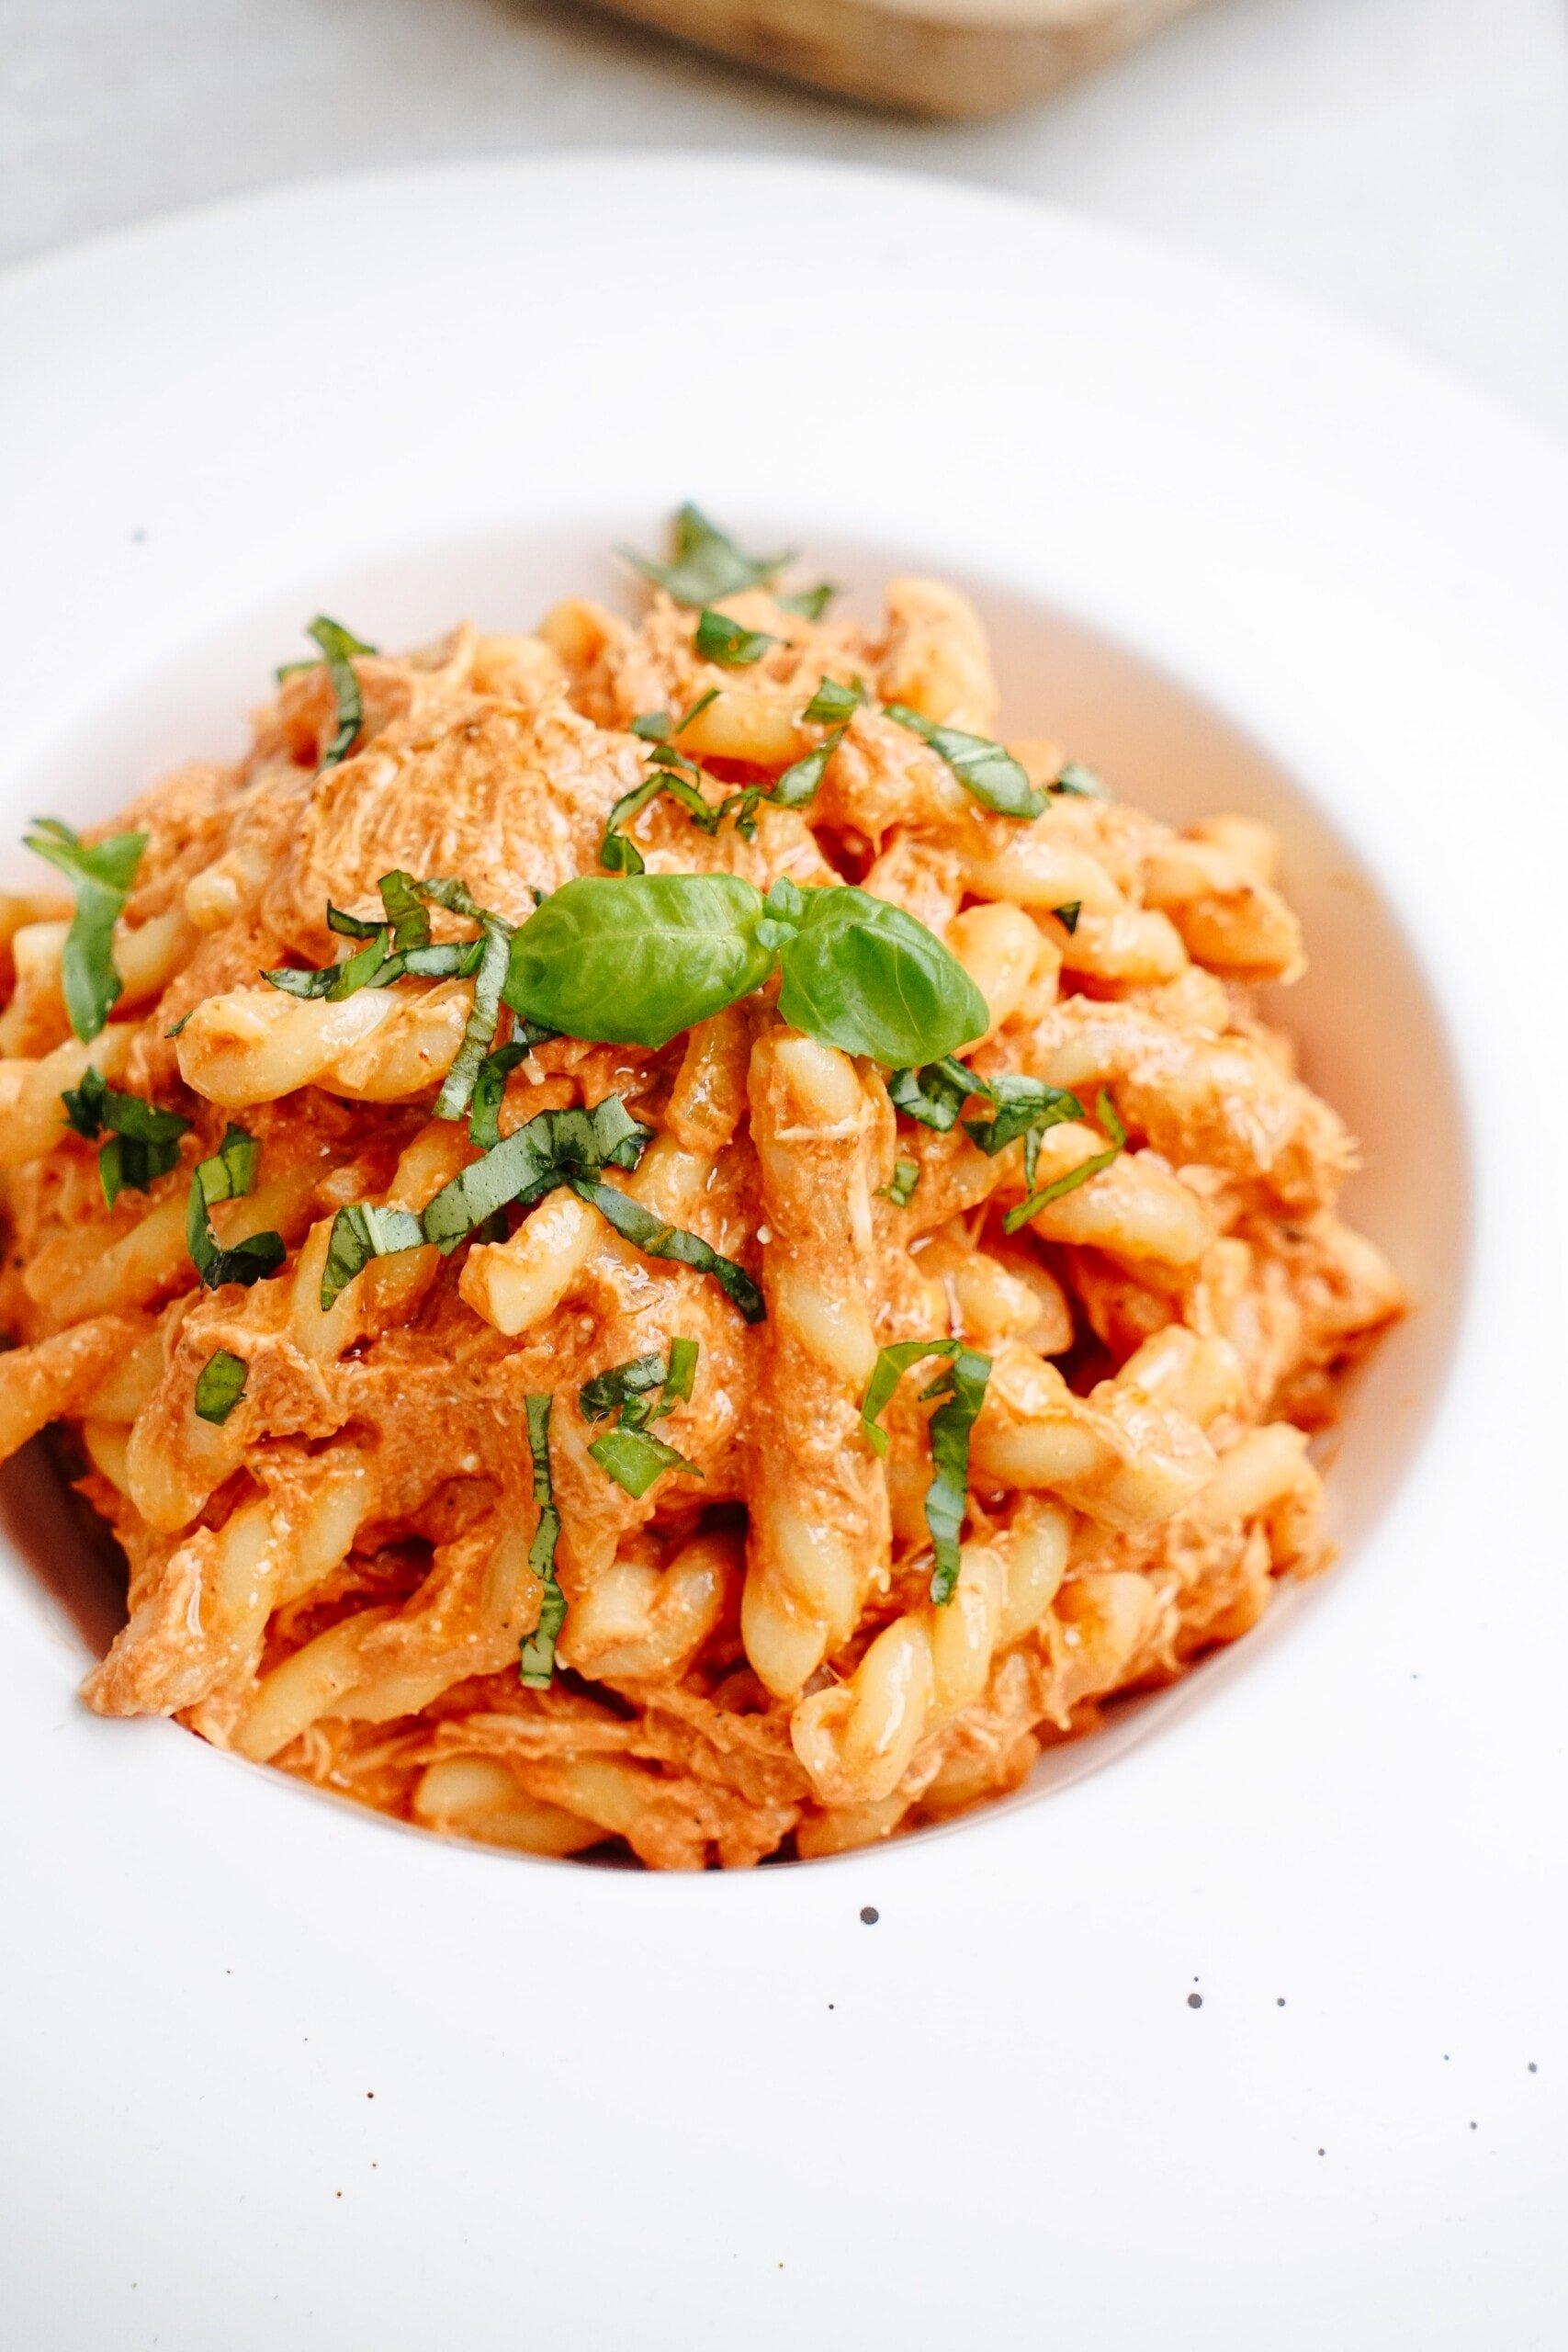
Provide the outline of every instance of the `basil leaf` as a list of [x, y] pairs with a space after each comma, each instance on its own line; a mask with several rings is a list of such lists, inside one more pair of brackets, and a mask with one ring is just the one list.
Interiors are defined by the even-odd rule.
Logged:
[[714, 1278], [750, 1324], [764, 1320], [766, 1310], [761, 1293], [750, 1276], [738, 1264], [713, 1250], [703, 1238], [661, 1220], [623, 1191], [585, 1176], [571, 1178], [572, 1189], [596, 1207], [624, 1238], [649, 1256], [683, 1263]]
[[1059, 1123], [1083, 1120], [1085, 1114], [1077, 1095], [1022, 1074], [1003, 1072], [987, 1082], [986, 1096], [996, 1107], [990, 1118], [964, 1120], [965, 1132], [987, 1156], [995, 1156], [1021, 1136], [1025, 1140], [1025, 1184], [1032, 1185], [1041, 1138], [1049, 1127]]
[[672, 1469], [700, 1478], [704, 1474], [674, 1447], [639, 1429], [615, 1428], [591, 1443], [587, 1451], [599, 1466], [633, 1498], [640, 1499], [661, 1475]]
[[699, 1342], [687, 1337], [675, 1337], [671, 1343], [668, 1375], [665, 1380], [660, 1412], [670, 1411], [675, 1402], [689, 1401], [693, 1394], [700, 1350]]
[[953, 954], [928, 928], [902, 909], [848, 886], [810, 891], [800, 928], [780, 946], [780, 1013], [784, 1020], [826, 1044], [897, 1067], [936, 1059], [985, 1032], [989, 1018], [984, 997]]
[[447, 1254], [499, 1210], [511, 1204], [527, 1207], [561, 1184], [607, 1166], [635, 1169], [651, 1132], [631, 1117], [621, 1096], [612, 1093], [592, 1112], [574, 1108], [540, 1112], [439, 1191], [424, 1210], [421, 1222], [423, 1236]]
[[781, 607], [812, 621], [820, 620], [839, 590], [831, 583], [823, 582], [807, 590], [776, 594], [775, 600]]
[[513, 934], [511, 927], [488, 915], [480, 917], [484, 926], [483, 948], [474, 983], [474, 997], [461, 1042], [433, 1108], [436, 1117], [454, 1121], [465, 1116], [481, 1065], [494, 1039], [500, 1017], [502, 989], [508, 978]]
[[861, 1407], [862, 1430], [866, 1442], [878, 1456], [886, 1456], [889, 1443], [888, 1433], [879, 1426], [880, 1416], [889, 1403], [904, 1374], [919, 1362], [934, 1357], [952, 1360], [963, 1344], [956, 1339], [919, 1339], [894, 1343], [880, 1349]]
[[628, 731], [641, 740], [654, 741], [667, 740], [671, 727], [671, 713], [661, 710], [638, 715], [630, 721]]
[[918, 1185], [920, 1174], [919, 1163], [912, 1159], [901, 1158], [896, 1161], [893, 1176], [887, 1185], [878, 1188], [876, 1196], [886, 1199], [894, 1205], [900, 1208], [908, 1206]]
[[[1108, 1092], [1102, 1087], [1096, 1098], [1096, 1116], [1111, 1138], [1109, 1148], [1089, 1158], [1016, 1204], [1004, 1217], [1004, 1230], [1010, 1235], [1031, 1221], [1045, 1206], [1071, 1193], [1112, 1164], [1124, 1148], [1127, 1136]], [[1032, 1182], [1032, 1171], [1025, 1180]]]
[[704, 606], [694, 635], [694, 649], [699, 657], [728, 669], [740, 668], [754, 665], [780, 639], [764, 631], [750, 630], [724, 614]]
[[624, 1414], [644, 1398], [656, 1395], [667, 1379], [668, 1366], [664, 1356], [651, 1353], [610, 1368], [593, 1377], [579, 1390], [580, 1409], [587, 1419], [603, 1419], [618, 1413]]
[[363, 721], [363, 702], [357, 677], [352, 666], [353, 657], [371, 655], [377, 650], [324, 615], [318, 615], [308, 626], [306, 632], [321, 648], [336, 701], [336, 729], [320, 763], [322, 768], [340, 763], [351, 750]]
[[507, 1076], [533, 1049], [526, 1042], [515, 1041], [489, 1053], [481, 1062], [475, 1080], [469, 1119], [469, 1138], [484, 1151], [492, 1148], [501, 1141], [497, 1114], [504, 1095]]
[[863, 685], [858, 679], [847, 684], [824, 677], [802, 714], [803, 720], [843, 726], [847, 724], [856, 709], [864, 705], [866, 698]]
[[227, 1351], [219, 1349], [208, 1361], [196, 1379], [193, 1407], [197, 1417], [209, 1423], [221, 1426], [243, 1394], [248, 1374], [247, 1363]]
[[970, 1096], [989, 1094], [988, 1083], [951, 1056], [923, 1067], [895, 1069], [888, 1080], [888, 1095], [897, 1111], [940, 1134], [951, 1130]]
[[1083, 904], [1079, 900], [1066, 903], [1052, 910], [1055, 915], [1070, 935], [1076, 933]]
[[559, 888], [513, 938], [506, 1001], [517, 1011], [573, 1038], [658, 1046], [762, 984], [772, 959], [756, 936], [763, 901], [753, 885], [739, 876], [716, 875], [632, 875], [624, 879], [577, 877]]
[[321, 1311], [329, 1312], [342, 1291], [373, 1259], [420, 1247], [425, 1238], [419, 1217], [407, 1210], [356, 1203], [339, 1209], [333, 1218], [320, 1292]]
[[925, 1514], [935, 1555], [929, 1598], [939, 1606], [951, 1600], [960, 1566], [959, 1539], [967, 1505], [970, 1434], [988, 1382], [992, 1359], [966, 1348], [959, 1339], [910, 1340], [881, 1349], [862, 1404], [863, 1433], [876, 1454], [886, 1455], [889, 1439], [878, 1421], [905, 1372], [921, 1361], [934, 1357], [945, 1360], [949, 1367], [923, 1393], [923, 1398], [943, 1398], [928, 1427], [934, 1472], [925, 1498]]
[[1102, 798], [1110, 797], [1106, 786], [1092, 771], [1077, 762], [1068, 762], [1049, 786], [1049, 792], [1072, 796]]
[[262, 971], [262, 977], [272, 986], [297, 998], [342, 1001], [367, 985], [389, 985], [402, 975], [406, 959], [389, 953], [389, 932], [374, 926], [368, 944], [342, 962], [318, 968], [276, 967]]
[[928, 1425], [934, 1475], [925, 1496], [924, 1512], [933, 1545], [933, 1569], [928, 1594], [932, 1603], [941, 1607], [951, 1601], [961, 1567], [960, 1540], [968, 1501], [969, 1455], [973, 1427], [983, 1402], [991, 1370], [990, 1356], [961, 1347], [945, 1376], [926, 1392], [944, 1397]]
[[190, 1120], [109, 1087], [96, 1069], [89, 1067], [76, 1090], [65, 1090], [62, 1096], [70, 1125], [89, 1141], [107, 1128], [110, 1137], [98, 1153], [99, 1176], [106, 1204], [112, 1207], [123, 1188], [145, 1190], [153, 1180], [172, 1171], [178, 1163], [180, 1140], [192, 1125]]
[[55, 819], [39, 818], [26, 836], [26, 846], [64, 873], [74, 886], [75, 906], [62, 954], [62, 982], [66, 1012], [74, 1035], [87, 1042], [101, 1032], [122, 988], [112, 956], [114, 925], [121, 913], [149, 838], [141, 831], [113, 836], [88, 846], [71, 827]]
[[579, 1407], [586, 1419], [602, 1419], [616, 1414], [621, 1428], [640, 1429], [671, 1412], [677, 1402], [687, 1401], [692, 1395], [700, 1350], [698, 1341], [680, 1336], [671, 1340], [669, 1359], [653, 1352], [609, 1369], [589, 1380], [579, 1391]]
[[231, 1281], [248, 1286], [277, 1271], [287, 1260], [287, 1249], [277, 1232], [257, 1232], [231, 1248], [220, 1247], [211, 1224], [210, 1210], [213, 1204], [247, 1195], [254, 1187], [260, 1147], [246, 1131], [231, 1124], [226, 1130], [217, 1154], [197, 1163], [193, 1172], [186, 1210], [186, 1235], [188, 1253], [206, 1288], [216, 1289]]
[[771, 557], [747, 556], [732, 539], [690, 502], [682, 504], [673, 519], [671, 561], [661, 564], [622, 546], [617, 551], [645, 577], [663, 588], [679, 605], [705, 606], [739, 590], [765, 584], [794, 558], [788, 551]]
[[532, 1465], [533, 1497], [539, 1513], [527, 1565], [544, 1585], [539, 1618], [533, 1633], [520, 1643], [519, 1679], [527, 1688], [547, 1689], [553, 1677], [556, 1644], [567, 1613], [567, 1603], [557, 1577], [556, 1553], [560, 1532], [560, 1518], [554, 1498], [548, 1444], [548, 1430], [553, 1399], [548, 1395], [530, 1394], [525, 1396], [526, 1427]]
[[391, 930], [393, 949], [400, 952], [428, 947], [431, 937], [430, 921], [416, 881], [404, 870], [395, 869], [378, 878], [378, 886], [387, 922]]
[[837, 731], [783, 771], [768, 797], [774, 806], [800, 808], [810, 805], [819, 788], [828, 765], [841, 739], [841, 732]]
[[363, 941], [376, 938], [381, 928], [380, 924], [353, 916], [337, 908], [329, 900], [326, 910], [326, 922], [328, 929], [340, 935]]
[[987, 808], [1020, 819], [1036, 818], [1046, 807], [1046, 797], [1032, 786], [1022, 767], [1000, 743], [962, 729], [936, 725], [903, 704], [895, 702], [886, 705], [886, 715], [916, 734], [943, 759], [967, 792]]

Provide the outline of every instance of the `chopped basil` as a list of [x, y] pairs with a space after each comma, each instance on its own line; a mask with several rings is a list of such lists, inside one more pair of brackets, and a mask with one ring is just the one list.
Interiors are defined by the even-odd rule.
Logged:
[[1107, 787], [1092, 771], [1077, 762], [1068, 762], [1062, 769], [1047, 789], [1054, 794], [1103, 798], [1109, 797]]
[[863, 684], [857, 679], [846, 684], [824, 676], [802, 714], [803, 720], [842, 727], [866, 701]]
[[145, 1190], [153, 1180], [172, 1171], [178, 1163], [180, 1140], [192, 1123], [180, 1114], [164, 1111], [107, 1085], [97, 1069], [88, 1067], [78, 1088], [62, 1092], [68, 1122], [78, 1134], [90, 1140], [107, 1128], [110, 1136], [98, 1153], [99, 1176], [106, 1204], [111, 1208], [123, 1188]]
[[727, 669], [752, 666], [780, 639], [766, 632], [748, 629], [744, 625], [705, 605], [700, 614], [694, 636], [694, 649], [698, 656]]
[[764, 1320], [766, 1310], [761, 1293], [750, 1276], [739, 1265], [716, 1251], [699, 1236], [662, 1220], [624, 1192], [588, 1176], [573, 1176], [570, 1181], [577, 1193], [600, 1210], [619, 1234], [648, 1256], [685, 1264], [714, 1278], [749, 1324]]
[[[1004, 1217], [1004, 1229], [1010, 1236], [1053, 1202], [1069, 1193], [1111, 1165], [1126, 1145], [1126, 1132], [1105, 1089], [1101, 1088], [1096, 1097], [1096, 1116], [1111, 1139], [1109, 1148], [1084, 1160], [1015, 1205]], [[1032, 1172], [1026, 1175], [1026, 1182], [1032, 1182]]]
[[483, 946], [474, 982], [474, 997], [457, 1052], [449, 1068], [434, 1107], [435, 1117], [456, 1121], [466, 1114], [478, 1076], [496, 1034], [504, 988], [509, 973], [513, 930], [497, 919], [482, 913], [479, 916], [483, 927]]
[[[335, 697], [336, 728], [333, 738], [322, 755], [321, 764], [323, 768], [341, 762], [351, 750], [363, 722], [363, 702], [358, 681], [352, 665], [354, 658], [375, 654], [375, 648], [324, 615], [317, 615], [305, 630], [321, 650]], [[278, 672], [279, 680], [295, 670], [316, 665], [303, 662], [284, 665]]]
[[430, 920], [421, 892], [421, 886], [404, 870], [395, 869], [379, 877], [378, 885], [387, 922], [392, 933], [391, 947], [399, 953], [428, 947], [431, 936]]
[[987, 1092], [987, 1082], [950, 1055], [922, 1067], [908, 1067], [893, 1069], [888, 1080], [888, 1096], [897, 1110], [937, 1133], [950, 1132], [970, 1096]]
[[320, 1291], [321, 1311], [329, 1312], [345, 1285], [356, 1277], [372, 1259], [419, 1247], [425, 1238], [419, 1217], [409, 1210], [355, 1203], [338, 1210], [333, 1223]]
[[928, 1425], [934, 1475], [925, 1496], [924, 1510], [933, 1546], [933, 1568], [928, 1595], [938, 1607], [951, 1601], [961, 1566], [960, 1539], [968, 1501], [969, 1454], [972, 1430], [982, 1404], [991, 1371], [989, 1355], [961, 1348], [945, 1374], [933, 1383], [924, 1395], [942, 1398]]
[[901, 1158], [896, 1161], [892, 1178], [887, 1185], [877, 1188], [877, 1196], [887, 1200], [899, 1209], [908, 1206], [919, 1183], [920, 1173], [919, 1163], [912, 1159]]
[[841, 739], [841, 729], [837, 729], [818, 745], [783, 771], [768, 797], [772, 804], [777, 807], [799, 808], [811, 804], [821, 784], [829, 763]]
[[230, 1248], [220, 1247], [211, 1224], [210, 1210], [215, 1204], [247, 1195], [254, 1187], [260, 1147], [246, 1131], [231, 1123], [215, 1155], [197, 1163], [193, 1172], [186, 1213], [186, 1233], [188, 1252], [205, 1287], [214, 1290], [231, 1281], [248, 1286], [277, 1271], [287, 1260], [287, 1250], [281, 1237], [274, 1231], [257, 1232]]
[[475, 1080], [469, 1116], [469, 1138], [482, 1150], [488, 1150], [501, 1142], [498, 1116], [509, 1074], [533, 1050], [530, 1044], [520, 1039], [491, 1052], [481, 1061]]
[[216, 1351], [199, 1372], [195, 1385], [194, 1408], [198, 1419], [221, 1426], [243, 1394], [249, 1371], [245, 1361], [222, 1349]]
[[948, 1366], [922, 1393], [922, 1400], [942, 1399], [928, 1426], [934, 1473], [925, 1498], [925, 1514], [933, 1546], [933, 1569], [930, 1589], [931, 1601], [942, 1606], [952, 1599], [960, 1566], [959, 1539], [967, 1505], [970, 1434], [988, 1382], [992, 1359], [967, 1348], [956, 1338], [905, 1340], [881, 1349], [862, 1404], [863, 1432], [875, 1453], [886, 1454], [888, 1437], [878, 1421], [905, 1372], [926, 1358], [944, 1359]]
[[649, 1434], [650, 1426], [692, 1395], [699, 1343], [679, 1337], [671, 1342], [669, 1359], [653, 1353], [610, 1369], [591, 1380], [580, 1391], [580, 1407], [586, 1419], [604, 1419], [615, 1415], [615, 1426], [591, 1444], [588, 1452], [608, 1476], [638, 1500], [660, 1475], [674, 1469], [700, 1477], [703, 1474], [674, 1448]]
[[839, 591], [832, 583], [822, 582], [807, 590], [776, 594], [775, 600], [781, 607], [812, 621], [820, 620]]
[[525, 1687], [548, 1689], [554, 1670], [556, 1643], [567, 1614], [567, 1603], [557, 1577], [556, 1555], [561, 1523], [554, 1498], [548, 1443], [549, 1424], [553, 1399], [549, 1395], [530, 1393], [525, 1397], [526, 1425], [532, 1468], [532, 1490], [538, 1515], [528, 1559], [529, 1568], [544, 1584], [539, 1617], [533, 1633], [520, 1643], [519, 1673]]
[[999, 742], [964, 730], [935, 724], [904, 705], [895, 702], [886, 705], [886, 716], [915, 733], [943, 759], [965, 790], [982, 805], [997, 812], [1021, 819], [1036, 818], [1046, 807], [1046, 797], [1031, 785], [1023, 768]]
[[188, 1023], [195, 1009], [194, 1007], [176, 1020], [173, 1025], [164, 1033], [167, 1040], [177, 1039]]
[[671, 560], [662, 564], [623, 547], [618, 551], [645, 577], [664, 589], [679, 605], [705, 606], [741, 589], [765, 585], [793, 559], [790, 551], [766, 557], [748, 557], [731, 538], [690, 502], [682, 504], [673, 519]]
[[651, 1133], [632, 1117], [620, 1095], [610, 1094], [592, 1112], [576, 1108], [540, 1112], [436, 1193], [421, 1218], [422, 1237], [447, 1254], [499, 1210], [513, 1204], [529, 1207], [554, 1189], [608, 1166], [634, 1169]]
[[113, 836], [88, 846], [71, 827], [53, 818], [38, 818], [26, 837], [26, 846], [64, 873], [75, 888], [75, 906], [62, 954], [62, 983], [66, 1012], [76, 1037], [88, 1042], [101, 1032], [122, 990], [112, 956], [114, 926], [122, 911], [149, 837], [141, 831]]
[[1054, 914], [1070, 935], [1076, 933], [1082, 909], [1082, 901], [1078, 900], [1066, 903], [1053, 910]]
[[985, 1098], [995, 1106], [990, 1117], [964, 1120], [965, 1132], [985, 1154], [994, 1157], [1014, 1141], [1023, 1138], [1026, 1184], [1032, 1185], [1042, 1136], [1055, 1124], [1083, 1120], [1085, 1114], [1077, 1095], [1022, 1074], [1004, 1072], [979, 1084]]

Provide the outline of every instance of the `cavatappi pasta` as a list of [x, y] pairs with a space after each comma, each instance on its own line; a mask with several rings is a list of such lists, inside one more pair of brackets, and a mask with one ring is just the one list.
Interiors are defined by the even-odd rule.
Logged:
[[[874, 628], [794, 597], [691, 513], [639, 625], [571, 600], [530, 636], [454, 635], [400, 660], [318, 624], [319, 661], [284, 671], [240, 761], [181, 768], [85, 848], [62, 827], [39, 840], [75, 892], [0, 902], [0, 1179], [7, 1224], [0, 1454], [59, 1424], [82, 1491], [128, 1555], [129, 1619], [85, 1692], [101, 1713], [173, 1714], [208, 1739], [424, 1826], [538, 1855], [621, 1846], [665, 1869], [823, 1855], [944, 1817], [1021, 1783], [1044, 1746], [1092, 1729], [1110, 1698], [1163, 1681], [1258, 1621], [1278, 1579], [1325, 1560], [1308, 1434], [1331, 1418], [1341, 1372], [1402, 1304], [1389, 1266], [1334, 1210], [1354, 1146], [1257, 1008], [1258, 984], [1294, 978], [1303, 950], [1267, 828], [1238, 815], [1176, 831], [1109, 797], [1049, 742], [995, 743], [996, 697], [982, 632], [962, 599], [931, 581], [897, 580]], [[521, 940], [577, 877], [607, 874], [593, 906], [653, 905], [652, 876], [728, 876], [733, 977], [663, 1043], [633, 1035], [647, 988], [691, 986], [696, 951], [674, 940], [663, 981], [626, 950], [596, 1037], [538, 1017]], [[897, 935], [958, 1020], [960, 1039], [899, 1067], [857, 1046], [870, 933], [861, 892], [911, 919]]]

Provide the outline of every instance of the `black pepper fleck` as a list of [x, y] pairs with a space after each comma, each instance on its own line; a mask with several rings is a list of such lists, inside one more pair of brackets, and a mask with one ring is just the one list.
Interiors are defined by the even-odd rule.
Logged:
[[1286, 2000], [1284, 1996], [1277, 1996], [1276, 2006], [1282, 2009], [1286, 2005]]
[[1319, 2157], [1325, 2156], [1325, 2149], [1320, 2146], [1316, 2152]]
[[1538, 2066], [1537, 2062], [1532, 2061], [1528, 2063], [1528, 2071], [1535, 2075], [1538, 2071]]
[[875, 1906], [867, 1905], [862, 1907], [859, 1914], [862, 1923], [870, 1926], [877, 1923], [880, 1917], [879, 1911]]
[[1203, 2006], [1202, 1996], [1197, 1992], [1188, 1994], [1187, 2000], [1188, 2006], [1194, 2010], [1199, 2009]]

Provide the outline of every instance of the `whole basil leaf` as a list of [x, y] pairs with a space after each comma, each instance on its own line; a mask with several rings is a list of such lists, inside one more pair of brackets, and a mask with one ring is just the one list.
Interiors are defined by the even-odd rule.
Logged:
[[25, 845], [64, 873], [75, 888], [76, 904], [62, 952], [62, 987], [68, 1017], [76, 1037], [88, 1042], [101, 1032], [122, 989], [113, 958], [113, 935], [149, 837], [141, 832], [116, 835], [88, 846], [62, 820], [35, 818]]
[[780, 947], [780, 1013], [786, 1022], [827, 1044], [897, 1067], [937, 1060], [984, 1032], [989, 1017], [984, 997], [955, 957], [933, 933], [903, 909], [843, 885], [810, 892], [798, 928]]
[[761, 985], [770, 973], [771, 956], [756, 937], [763, 899], [752, 884], [733, 875], [639, 875], [621, 878], [577, 877], [556, 891], [513, 938], [506, 996], [513, 1009], [571, 1037], [657, 1047]]

